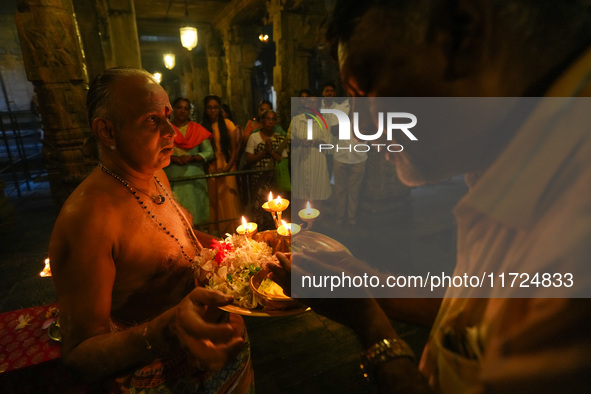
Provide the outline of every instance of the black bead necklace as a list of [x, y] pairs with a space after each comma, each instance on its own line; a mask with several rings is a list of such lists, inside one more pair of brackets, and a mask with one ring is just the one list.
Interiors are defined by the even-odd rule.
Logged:
[[[144, 211], [157, 225], [166, 235], [175, 240], [175, 242], [179, 245], [182, 255], [186, 258], [188, 262], [192, 264], [195, 260], [186, 253], [184, 246], [180, 242], [179, 238], [172, 233], [164, 226], [147, 206], [137, 193], [136, 189], [147, 195], [148, 194], [135, 187], [128, 181], [124, 178], [118, 175], [106, 167], [102, 163], [98, 163], [101, 170], [117, 180], [125, 186], [135, 198]], [[157, 184], [164, 192], [172, 204], [187, 231], [187, 235], [191, 241], [197, 253], [202, 249], [202, 247], [193, 230], [191, 225], [188, 222], [185, 216], [179, 208], [164, 186], [156, 176], [153, 176]], [[160, 195], [159, 203], [152, 198], [152, 200], [155, 204], [160, 205], [166, 200], [164, 196]]]
[[[106, 167], [101, 163], [99, 163], [100, 168], [106, 173], [119, 181], [125, 185], [128, 189], [132, 190], [134, 189], [139, 191], [147, 196], [156, 204], [160, 205], [165, 202], [165, 198], [161, 193], [156, 196], [152, 196], [146, 192], [139, 188], [135, 186], [129, 181], [115, 173], [111, 170]], [[156, 179], [156, 176], [153, 177]]]

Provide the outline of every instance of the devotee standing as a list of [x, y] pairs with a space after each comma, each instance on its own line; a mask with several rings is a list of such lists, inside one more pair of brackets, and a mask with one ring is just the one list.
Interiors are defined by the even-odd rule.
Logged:
[[[165, 170], [168, 179], [205, 175], [204, 164], [214, 158], [213, 148], [210, 141], [211, 133], [198, 123], [189, 120], [191, 104], [187, 98], [177, 98], [173, 103], [172, 124], [176, 131], [174, 151], [171, 157], [171, 164]], [[209, 198], [207, 188], [207, 183], [205, 179], [193, 179], [170, 182], [177, 201], [191, 213], [193, 226], [209, 221]]]
[[100, 164], [74, 191], [66, 201], [57, 219], [50, 242], [49, 254], [59, 307], [59, 319], [62, 339], [61, 358], [82, 379], [95, 382], [115, 378], [115, 384], [122, 392], [153, 390], [176, 393], [201, 391], [222, 392], [234, 387], [236, 392], [246, 393], [253, 385], [243, 320], [238, 316], [224, 314], [217, 307], [231, 302], [231, 298], [203, 288], [196, 288], [191, 265], [202, 244], [209, 245], [211, 237], [203, 233], [194, 233], [185, 211], [173, 198], [163, 167], [168, 166], [174, 147], [175, 131], [169, 121], [172, 110], [167, 94], [148, 72], [131, 68], [107, 69], [95, 78], [89, 89], [87, 104], [91, 128], [100, 148]]
[[[248, 121], [244, 129], [243, 144], [246, 145], [248, 139], [251, 134], [262, 127], [262, 123], [261, 118], [262, 113], [269, 110], [273, 110], [272, 104], [269, 100], [264, 100], [259, 103], [257, 112], [257, 116], [252, 119]], [[280, 125], [280, 124], [276, 122], [274, 132], [284, 136], [287, 134]]]
[[303, 112], [293, 117], [288, 134], [292, 135], [292, 172], [291, 176], [292, 186], [292, 197], [293, 201], [292, 210], [296, 211], [305, 208], [306, 201], [310, 201], [313, 207], [322, 211], [322, 203], [330, 197], [331, 188], [326, 155], [318, 150], [318, 144], [330, 143], [332, 139], [330, 131], [316, 122], [312, 122], [312, 139], [308, 139], [307, 133], [308, 121], [311, 117], [310, 110], [318, 111], [319, 101], [318, 97], [311, 96], [304, 99], [306, 104]]
[[[246, 159], [252, 168], [262, 170], [273, 168], [283, 160], [287, 161], [288, 154], [286, 148], [289, 139], [274, 132], [277, 120], [276, 113], [272, 110], [266, 110], [261, 116], [262, 127], [258, 131], [251, 134], [248, 141], [246, 149]], [[250, 184], [251, 190], [251, 203], [249, 209], [249, 220], [256, 222], [262, 230], [269, 230], [275, 228], [274, 222], [268, 213], [261, 208], [264, 203], [268, 201], [269, 192], [273, 192], [276, 197], [278, 194], [275, 171], [263, 171], [252, 175]]]
[[[236, 126], [229, 120], [223, 117], [221, 109], [221, 98], [211, 95], [204, 98], [203, 121], [202, 125], [212, 133], [215, 157], [208, 167], [208, 173], [212, 174], [236, 171], [238, 150], [237, 143]], [[241, 206], [236, 177], [232, 175], [216, 177], [208, 179], [208, 185], [210, 201], [210, 220], [215, 223], [210, 226], [210, 233], [223, 236], [227, 233], [234, 233], [236, 228], [240, 225]]]

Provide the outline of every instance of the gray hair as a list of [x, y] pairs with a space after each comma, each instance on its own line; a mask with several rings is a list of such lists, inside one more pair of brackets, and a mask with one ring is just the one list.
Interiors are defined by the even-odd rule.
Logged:
[[86, 103], [88, 114], [88, 119], [91, 126], [93, 122], [96, 118], [103, 117], [113, 121], [116, 127], [120, 126], [119, 114], [112, 110], [119, 107], [117, 98], [113, 96], [113, 88], [121, 81], [130, 77], [140, 77], [145, 78], [157, 83], [152, 75], [148, 72], [142, 69], [127, 67], [110, 68], [97, 75], [90, 85]]

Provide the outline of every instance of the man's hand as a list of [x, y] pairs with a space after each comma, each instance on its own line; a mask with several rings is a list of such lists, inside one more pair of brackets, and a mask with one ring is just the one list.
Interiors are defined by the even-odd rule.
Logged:
[[219, 318], [217, 307], [226, 305], [232, 302], [232, 297], [224, 295], [218, 292], [202, 288], [196, 288], [183, 299], [175, 309], [169, 325], [170, 331], [193, 360], [194, 364], [201, 369], [210, 370], [218, 370], [235, 357], [243, 347], [245, 342], [243, 337], [244, 327], [242, 319], [230, 318], [227, 323], [215, 323]]
[[[350, 298], [346, 299], [328, 298], [321, 298], [307, 299], [297, 298], [297, 300], [309, 306], [316, 312], [353, 329], [358, 335], [363, 344], [370, 345], [383, 338], [397, 336], [387, 317], [376, 301], [368, 295], [366, 298]], [[291, 260], [292, 254], [276, 253], [280, 264], [270, 264], [266, 266], [271, 272], [271, 278], [285, 290], [286, 294], [291, 295], [291, 274], [293, 269], [296, 275], [307, 275], [303, 268], [312, 265], [315, 271], [322, 268], [329, 272], [342, 272], [342, 270], [350, 271], [354, 269], [358, 260], [346, 252], [305, 252], [297, 254], [298, 264], [292, 267]]]

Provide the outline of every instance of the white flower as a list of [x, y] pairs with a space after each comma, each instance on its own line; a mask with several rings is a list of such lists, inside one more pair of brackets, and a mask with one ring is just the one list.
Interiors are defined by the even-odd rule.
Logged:
[[[242, 235], [232, 235], [228, 234], [222, 243], [216, 242], [212, 243], [213, 246], [219, 246], [221, 250], [209, 248], [203, 248], [194, 260], [194, 268], [198, 267], [207, 273], [208, 282], [205, 287], [219, 291], [225, 294], [234, 296], [234, 303], [245, 308], [257, 308], [257, 300], [250, 288], [250, 277], [262, 267], [266, 262], [278, 262], [271, 249], [266, 243], [255, 241]], [[217, 260], [215, 256], [221, 253]]]

